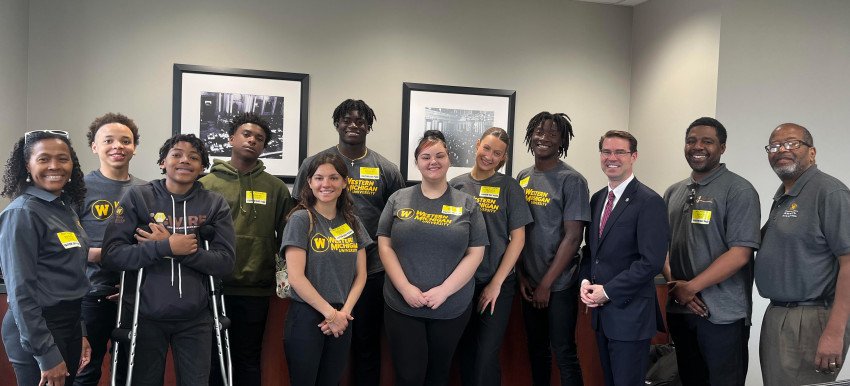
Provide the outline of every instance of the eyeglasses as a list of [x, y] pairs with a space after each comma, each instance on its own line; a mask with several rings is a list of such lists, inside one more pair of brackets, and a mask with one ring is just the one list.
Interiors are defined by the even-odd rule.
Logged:
[[600, 150], [601, 157], [602, 156], [606, 158], [612, 156], [610, 155], [614, 155], [618, 158], [619, 158], [632, 153], [631, 151], [619, 150], [617, 150], [613, 151], [605, 149], [607, 150]]
[[70, 140], [69, 132], [61, 130], [32, 130], [34, 131], [29, 131], [24, 134], [24, 142], [25, 144], [29, 142], [29, 137], [36, 134], [41, 133], [57, 135], [62, 136]]
[[780, 148], [784, 148], [790, 151], [798, 148], [802, 145], [807, 145], [805, 146], [811, 147], [812, 145], [808, 143], [801, 140], [789, 140], [779, 143], [780, 142], [770, 144], [765, 146], [765, 150], [769, 153], [774, 153], [779, 152]]

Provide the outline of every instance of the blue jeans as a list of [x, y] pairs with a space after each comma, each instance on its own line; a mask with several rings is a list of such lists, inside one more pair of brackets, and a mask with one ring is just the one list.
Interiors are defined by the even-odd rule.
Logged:
[[551, 293], [548, 307], [541, 309], [534, 308], [531, 302], [523, 300], [522, 307], [525, 324], [532, 375], [534, 385], [541, 386], [550, 386], [552, 352], [554, 352], [560, 375], [560, 382], [562, 386], [573, 385], [579, 386], [583, 384], [581, 369], [578, 360], [575, 333], [577, 321], [578, 301], [578, 285], [574, 285], [564, 290]]

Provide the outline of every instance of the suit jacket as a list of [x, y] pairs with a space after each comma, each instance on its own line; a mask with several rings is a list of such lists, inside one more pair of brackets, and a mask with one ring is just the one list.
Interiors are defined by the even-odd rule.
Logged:
[[659, 329], [663, 331], [663, 324], [657, 300], [654, 278], [663, 269], [669, 240], [669, 227], [665, 203], [658, 194], [634, 178], [627, 186], [609, 216], [601, 237], [599, 231], [600, 222], [608, 192], [607, 186], [595, 193], [591, 199], [591, 224], [587, 229], [581, 265], [580, 277], [594, 284], [601, 284], [611, 301], [603, 305], [592, 309], [592, 326], [597, 332], [601, 326], [607, 338], [624, 341], [634, 341], [652, 338]]

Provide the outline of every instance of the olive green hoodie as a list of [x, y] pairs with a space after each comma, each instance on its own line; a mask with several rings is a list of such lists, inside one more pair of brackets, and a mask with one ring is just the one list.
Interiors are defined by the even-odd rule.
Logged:
[[215, 159], [210, 173], [199, 180], [206, 189], [221, 194], [230, 206], [233, 223], [236, 235], [236, 259], [235, 268], [232, 275], [224, 279], [224, 293], [228, 295], [247, 296], [270, 296], [274, 291], [275, 255], [279, 249], [286, 216], [293, 206], [294, 202], [286, 185], [278, 178], [266, 172], [263, 163], [259, 159], [255, 168], [247, 173], [241, 174], [228, 162]]

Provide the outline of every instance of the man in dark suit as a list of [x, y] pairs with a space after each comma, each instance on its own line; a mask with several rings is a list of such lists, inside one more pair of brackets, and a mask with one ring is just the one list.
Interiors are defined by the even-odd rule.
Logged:
[[588, 228], [581, 266], [581, 279], [580, 298], [592, 312], [592, 327], [595, 331], [606, 385], [643, 385], [647, 368], [650, 340], [663, 325], [656, 297], [654, 277], [660, 273], [665, 262], [669, 233], [665, 204], [659, 195], [633, 177], [632, 167], [638, 156], [636, 138], [629, 133], [622, 131], [608, 131], [599, 140], [601, 166], [609, 181], [608, 186], [595, 193], [591, 199], [591, 222]]

